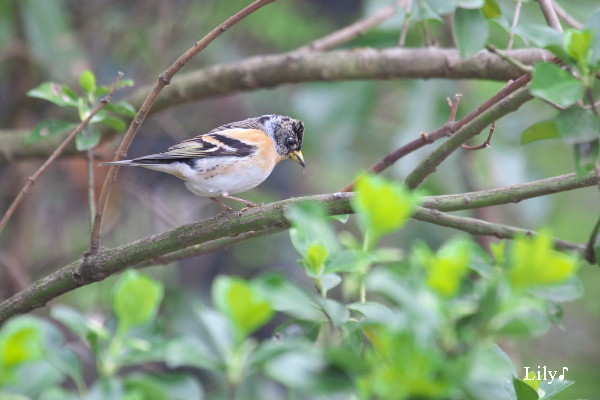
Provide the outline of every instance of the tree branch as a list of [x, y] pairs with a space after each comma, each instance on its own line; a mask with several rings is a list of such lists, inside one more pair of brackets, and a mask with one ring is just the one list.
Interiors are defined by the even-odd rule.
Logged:
[[538, 4], [539, 4], [543, 14], [549, 26], [554, 29], [561, 32], [563, 31], [561, 24], [558, 17], [552, 0], [538, 0]]
[[[252, 3], [226, 20], [210, 32], [178, 58], [175, 62], [159, 75], [158, 80], [143, 102], [136, 115], [124, 136], [115, 154], [113, 161], [118, 161], [124, 158], [138, 130], [149, 111], [164, 88], [171, 83], [173, 76], [191, 60], [195, 56], [225, 31], [232, 26], [257, 10], [277, 0], [257, 0]], [[112, 165], [105, 179], [98, 202], [97, 209], [92, 228], [91, 236], [89, 254], [94, 254], [98, 252], [100, 248], [102, 225], [106, 206], [119, 169], [117, 165]]]
[[[525, 235], [530, 236], [535, 235], [535, 231], [498, 224], [491, 223], [476, 219], [456, 216], [436, 210], [419, 207], [413, 216], [414, 219], [463, 231], [473, 235], [488, 236], [492, 236], [501, 239], [512, 239], [518, 235]], [[558, 239], [554, 239], [554, 245], [557, 249], [577, 251], [582, 256], [585, 250], [585, 244], [570, 242]]]
[[73, 130], [69, 132], [67, 136], [63, 141], [53, 152], [49, 157], [28, 180], [9, 207], [0, 221], [0, 234], [4, 228], [20, 203], [29, 190], [37, 181], [46, 170], [51, 163], [59, 157], [64, 149], [72, 142], [76, 135], [80, 133], [88, 124], [96, 114], [102, 110], [108, 103], [118, 83], [122, 79], [123, 75], [120, 71], [117, 77], [113, 84], [110, 87], [109, 91], [101, 100], [77, 126]]
[[[31, 286], [0, 304], [0, 324], [11, 316], [44, 306], [49, 301], [67, 292], [103, 279], [128, 267], [164, 263], [216, 250], [246, 239], [288, 228], [290, 224], [285, 214], [287, 208], [305, 202], [317, 202], [324, 206], [329, 216], [353, 213], [350, 204], [352, 193], [338, 193], [303, 197], [285, 200], [250, 209], [239, 218], [235, 215], [206, 219], [181, 226], [157, 235], [153, 235], [119, 247], [105, 250], [97, 254], [80, 259], [37, 281]], [[529, 230], [494, 224], [479, 220], [454, 216], [432, 209], [455, 210], [469, 208], [477, 204], [482, 207], [513, 202], [539, 195], [553, 193], [593, 185], [595, 181], [588, 176], [579, 181], [571, 174], [501, 189], [456, 195], [427, 197], [414, 215], [415, 219], [468, 232], [472, 234], [493, 236], [501, 238], [512, 238], [516, 234], [534, 234]], [[585, 257], [585, 245], [556, 240], [556, 247], [575, 250]], [[505, 197], [500, 190], [506, 190], [510, 195]], [[465, 202], [465, 196], [472, 200]]]
[[[383, 80], [417, 78], [474, 79], [505, 81], [521, 76], [519, 70], [496, 55], [482, 51], [467, 59], [461, 59], [456, 49], [356, 49], [323, 53], [317, 52], [300, 54], [294, 53], [252, 57], [227, 65], [218, 65], [178, 75], [178, 79], [163, 91], [160, 97], [148, 112], [148, 117], [168, 108], [210, 97], [229, 95], [241, 92], [275, 87], [284, 84], [319, 81], [368, 80]], [[0, 163], [47, 157], [68, 134], [57, 134], [46, 140], [27, 145], [23, 144], [30, 130], [0, 131]], [[513, 59], [527, 65], [532, 65], [541, 60], [549, 59], [549, 52], [537, 49], [519, 49], [505, 52]], [[136, 107], [140, 107], [145, 97], [152, 88], [144, 87], [135, 92], [128, 100]], [[73, 145], [64, 150], [63, 155], [80, 155]], [[111, 131], [103, 135], [103, 140], [108, 140], [117, 134]], [[363, 64], [369, 68], [362, 69]]]
[[422, 206], [428, 208], [435, 209], [441, 211], [454, 211], [472, 209], [520, 202], [520, 201], [536, 197], [592, 186], [596, 184], [595, 173], [591, 172], [582, 178], [577, 178], [576, 174], [572, 173], [517, 185], [489, 190], [457, 194], [436, 196], [427, 196], [423, 198]]
[[[154, 106], [154, 112], [209, 97], [228, 95], [239, 92], [275, 87], [284, 84], [320, 81], [422, 79], [432, 78], [455, 79], [480, 79], [502, 81], [516, 79], [522, 75], [518, 68], [503, 60], [498, 56], [487, 51], [481, 51], [469, 58], [463, 60], [456, 49], [426, 48], [415, 49], [399, 48], [374, 49], [369, 48], [347, 50], [339, 50], [326, 52], [292, 52], [274, 55], [252, 57], [230, 64], [213, 66], [180, 75], [177, 81], [166, 89]], [[539, 61], [551, 58], [550, 53], [544, 50], [529, 48], [507, 51], [506, 54], [526, 65], [532, 65]], [[144, 88], [133, 94], [130, 100], [133, 104], [139, 104], [148, 90]]]
[[481, 132], [486, 127], [503, 116], [518, 109], [524, 103], [532, 98], [527, 88], [521, 88], [509, 96], [504, 98], [466, 124], [461, 128], [423, 160], [407, 177], [405, 181], [406, 185], [411, 189], [413, 189], [420, 185], [444, 160], [464, 143]]

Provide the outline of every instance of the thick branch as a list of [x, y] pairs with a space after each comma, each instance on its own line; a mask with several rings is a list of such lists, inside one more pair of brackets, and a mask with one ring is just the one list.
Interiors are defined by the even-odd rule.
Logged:
[[427, 208], [435, 209], [441, 211], [454, 211], [479, 208], [512, 203], [517, 203], [523, 200], [575, 189], [592, 186], [596, 184], [595, 173], [591, 172], [583, 178], [577, 178], [575, 173], [567, 174], [508, 187], [494, 189], [490, 190], [449, 195], [433, 196], [424, 197], [422, 205]]
[[[231, 64], [214, 66], [179, 75], [177, 80], [164, 90], [154, 105], [148, 112], [149, 116], [171, 107], [210, 97], [234, 94], [240, 92], [274, 87], [285, 84], [316, 81], [379, 80], [422, 78], [479, 79], [504, 81], [518, 78], [521, 74], [518, 69], [496, 55], [483, 51], [467, 59], [462, 60], [455, 49], [403, 49], [393, 48], [380, 50], [370, 49], [347, 50], [324, 53], [291, 53], [253, 57]], [[47, 140], [28, 145], [23, 144], [30, 131], [24, 130], [0, 131], [0, 163], [47, 157], [67, 135], [59, 134]], [[538, 49], [522, 49], [505, 52], [523, 64], [530, 65], [549, 57], [549, 53]], [[138, 90], [128, 100], [138, 108], [151, 88], [145, 87]], [[79, 154], [73, 146], [65, 149], [64, 155]]]
[[[220, 96], [246, 91], [275, 87], [284, 84], [319, 81], [372, 80], [415, 79], [439, 78], [450, 79], [478, 79], [506, 81], [520, 77], [522, 73], [517, 68], [496, 55], [486, 51], [481, 51], [468, 59], [461, 59], [456, 49], [429, 48], [415, 49], [398, 48], [376, 49], [368, 48], [325, 52], [296, 52], [248, 58], [232, 64], [215, 66], [180, 75], [177, 81], [163, 91], [160, 99], [154, 105], [154, 112], [207, 97]], [[531, 48], [507, 51], [507, 54], [526, 65], [532, 65], [539, 61], [549, 59], [551, 54], [543, 50]], [[130, 100], [137, 106], [148, 89], [144, 88], [134, 94]]]
[[[235, 215], [208, 219], [184, 225], [160, 234], [147, 237], [128, 244], [83, 258], [37, 281], [30, 287], [18, 293], [0, 304], [0, 324], [11, 316], [44, 306], [49, 301], [66, 292], [101, 280], [130, 266], [143, 266], [151, 264], [167, 262], [218, 249], [247, 238], [288, 228], [290, 224], [285, 215], [285, 210], [293, 205], [313, 200], [324, 206], [330, 215], [335, 215], [352, 213], [350, 202], [352, 193], [336, 193], [290, 199], [250, 209], [239, 218]], [[413, 218], [420, 220], [465, 231], [473, 234], [493, 236], [501, 238], [512, 238], [516, 233], [532, 234], [532, 231], [489, 223], [479, 220], [454, 216], [438, 211], [420, 206]], [[529, 183], [528, 190], [519, 185], [503, 189], [513, 193], [513, 197], [507, 198], [497, 192], [487, 191], [469, 194], [475, 201], [482, 201], [482, 206], [515, 201], [516, 198], [529, 198], [534, 193], [542, 194], [573, 189], [577, 186], [570, 175]], [[442, 200], [431, 197], [425, 198], [424, 205], [428, 207], [438, 207], [442, 209], [457, 209], [456, 196], [440, 196]], [[577, 250], [583, 255], [586, 245], [556, 240], [556, 247]], [[539, 185], [552, 185], [552, 189], [542, 190]], [[488, 200], [495, 196], [501, 200]], [[586, 177], [583, 182], [589, 183]], [[488, 197], [487, 201], [480, 200]]]

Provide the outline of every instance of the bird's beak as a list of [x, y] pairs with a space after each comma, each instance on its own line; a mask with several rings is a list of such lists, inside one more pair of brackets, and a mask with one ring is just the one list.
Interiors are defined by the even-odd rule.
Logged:
[[289, 158], [299, 163], [303, 168], [305, 167], [305, 163], [303, 157], [303, 156], [300, 150], [296, 151], [294, 151], [289, 153]]

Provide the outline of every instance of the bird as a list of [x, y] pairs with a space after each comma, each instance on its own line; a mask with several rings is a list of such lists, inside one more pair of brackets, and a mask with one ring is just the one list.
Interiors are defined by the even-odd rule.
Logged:
[[220, 206], [225, 214], [234, 210], [219, 199], [228, 199], [240, 202], [246, 205], [238, 212], [238, 217], [248, 209], [259, 205], [232, 195], [254, 189], [267, 178], [278, 163], [286, 159], [290, 159], [297, 162], [304, 168], [305, 164], [301, 149], [304, 133], [304, 124], [299, 120], [286, 116], [274, 114], [269, 114], [223, 125], [170, 147], [163, 152], [126, 160], [100, 163], [100, 165], [135, 166], [171, 174], [183, 180], [187, 189], [196, 195], [209, 198]]

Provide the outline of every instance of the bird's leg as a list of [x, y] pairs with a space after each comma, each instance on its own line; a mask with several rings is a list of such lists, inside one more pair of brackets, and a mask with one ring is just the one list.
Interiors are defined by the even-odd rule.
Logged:
[[221, 214], [226, 214], [233, 211], [233, 209], [232, 208], [228, 206], [217, 198], [215, 197], [207, 197], [211, 200], [218, 204], [222, 209], [222, 211], [218, 213]]
[[262, 204], [257, 204], [240, 198], [229, 195], [221, 195], [221, 197], [237, 201], [242, 203], [246, 205], [246, 206], [241, 209], [238, 213], [238, 218], [240, 218], [244, 212], [248, 210], [249, 208], [256, 207], [260, 206]]

